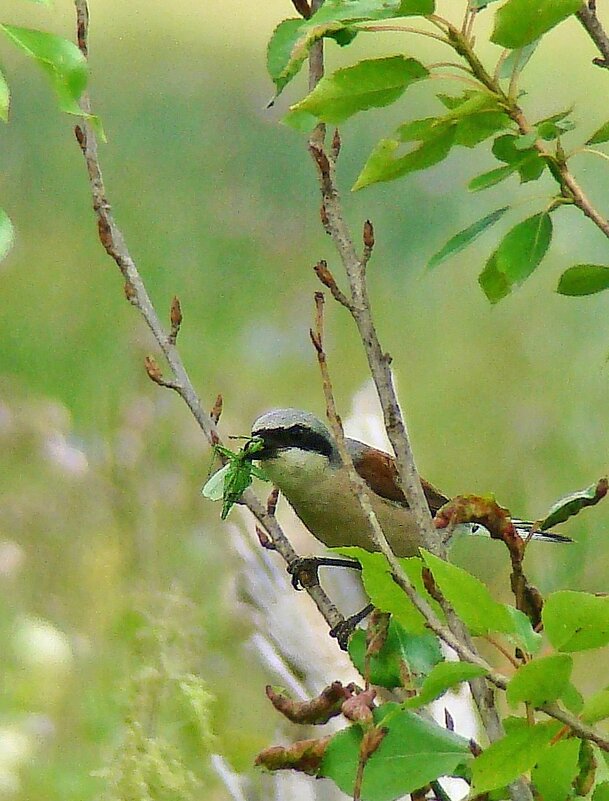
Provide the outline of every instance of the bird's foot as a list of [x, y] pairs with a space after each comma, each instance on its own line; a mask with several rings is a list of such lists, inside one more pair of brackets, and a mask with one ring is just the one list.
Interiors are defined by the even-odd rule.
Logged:
[[352, 560], [328, 557], [299, 557], [290, 564], [287, 569], [292, 578], [292, 585], [297, 590], [317, 585], [319, 583], [318, 574], [318, 570], [320, 566], [325, 566], [344, 567], [361, 570], [361, 566], [359, 562]]
[[359, 612], [347, 618], [331, 629], [329, 633], [331, 637], [336, 638], [339, 645], [342, 650], [346, 651], [348, 647], [348, 641], [360, 622], [374, 610], [374, 606], [370, 603]]

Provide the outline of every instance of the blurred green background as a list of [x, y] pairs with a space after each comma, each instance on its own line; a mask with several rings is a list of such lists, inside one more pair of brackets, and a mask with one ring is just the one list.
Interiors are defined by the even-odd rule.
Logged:
[[[263, 692], [267, 674], [242, 652], [248, 628], [234, 608], [227, 588], [234, 563], [217, 509], [198, 494], [210, 467], [210, 451], [180, 399], [149, 382], [142, 359], [156, 349], [137, 314], [126, 304], [118, 270], [98, 245], [83, 163], [72, 133], [74, 120], [58, 112], [49, 85], [32, 63], [1, 41], [0, 59], [14, 95], [10, 123], [0, 130], [0, 202], [16, 224], [17, 246], [0, 268], [0, 625], [1, 634], [0, 797], [28, 801], [80, 801], [101, 796], [125, 798], [117, 749], [138, 751], [137, 731], [125, 747], [125, 720], [154, 718], [156, 695], [166, 693], [157, 727], [181, 746], [176, 759], [210, 782], [205, 798], [226, 797], [206, 773], [207, 726], [217, 734], [216, 745], [239, 770], [248, 770], [255, 753], [273, 739], [274, 727]], [[246, 433], [253, 416], [272, 406], [297, 405], [322, 414], [323, 398], [308, 332], [317, 285], [311, 267], [323, 257], [339, 276], [338, 262], [319, 224], [317, 187], [302, 137], [277, 122], [305, 86], [300, 78], [270, 111], [265, 108], [273, 89], [265, 71], [265, 46], [273, 26], [293, 12], [289, 0], [207, 2], [91, 0], [92, 95], [110, 140], [101, 150], [102, 166], [116, 216], [158, 308], [167, 316], [172, 295], [180, 295], [185, 318], [180, 338], [181, 352], [205, 406], [223, 393], [225, 433]], [[468, 178], [494, 165], [487, 147], [455, 151], [445, 165], [349, 196], [349, 189], [374, 142], [398, 124], [438, 108], [431, 89], [459, 91], [458, 84], [417, 85], [392, 109], [362, 115], [344, 126], [340, 171], [350, 220], [357, 231], [367, 216], [375, 223], [377, 246], [368, 272], [379, 332], [392, 361], [422, 474], [449, 494], [492, 491], [517, 514], [538, 518], [560, 495], [591, 483], [608, 469], [609, 323], [606, 294], [577, 301], [553, 293], [561, 270], [575, 262], [607, 263], [607, 240], [574, 209], [557, 212], [554, 245], [538, 273], [508, 299], [491, 309], [477, 286], [477, 276], [500, 233], [495, 229], [466, 252], [428, 275], [424, 263], [451, 235], [496, 206], [528, 199], [505, 224], [544, 208], [549, 183], [520, 188], [513, 179], [480, 195], [467, 195]], [[591, 66], [594, 49], [575, 21], [568, 21], [541, 46], [526, 71], [524, 105], [533, 120], [572, 105], [581, 127], [569, 140], [579, 144], [604, 121], [609, 75]], [[566, 549], [531, 547], [529, 574], [544, 592], [560, 587], [606, 590], [608, 506], [601, 506], [564, 527], [579, 543]], [[328, 304], [328, 350], [338, 399], [344, 412], [367, 376], [361, 350], [345, 312]], [[330, 44], [329, 65], [348, 63], [371, 53], [409, 52], [429, 61], [446, 60], [440, 46], [391, 34], [379, 42], [361, 39], [344, 52]], [[58, 0], [54, 9], [13, 0], [3, 3], [2, 21], [73, 35], [72, 3]], [[505, 554], [489, 542], [465, 543], [459, 556], [507, 598]], [[573, 161], [578, 178], [606, 213], [607, 164], [584, 154]], [[190, 692], [170, 693], [176, 675], [194, 682]], [[189, 784], [160, 798], [198, 797]], [[595, 681], [581, 665], [581, 687]]]

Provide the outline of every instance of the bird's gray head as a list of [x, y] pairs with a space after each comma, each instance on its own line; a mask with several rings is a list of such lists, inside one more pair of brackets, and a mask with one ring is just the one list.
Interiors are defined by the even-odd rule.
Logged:
[[283, 450], [294, 449], [313, 452], [325, 456], [332, 461], [338, 457], [335, 443], [328, 429], [319, 419], [309, 412], [291, 408], [272, 410], [262, 415], [252, 424], [252, 436], [262, 438], [264, 445], [264, 449], [256, 453], [255, 458], [263, 460], [275, 457]]

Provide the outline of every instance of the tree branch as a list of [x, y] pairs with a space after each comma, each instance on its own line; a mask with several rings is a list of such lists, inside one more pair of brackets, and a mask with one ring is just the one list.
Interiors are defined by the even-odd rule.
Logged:
[[596, 12], [596, 3], [590, 2], [587, 5], [584, 3], [579, 11], [576, 12], [576, 16], [579, 21], [587, 32], [603, 57], [592, 60], [595, 65], [605, 68], [609, 68], [609, 38], [598, 18]]
[[[85, 161], [88, 174], [93, 206], [97, 221], [100, 241], [109, 256], [115, 261], [125, 280], [125, 293], [128, 300], [139, 312], [148, 326], [165, 357], [173, 375], [170, 381], [163, 379], [159, 368], [149, 367], [158, 375], [154, 380], [176, 391], [187, 405], [209, 443], [215, 445], [221, 442], [215, 422], [210, 414], [204, 410], [188, 374], [175, 343], [181, 319], [181, 314], [174, 303], [170, 333], [166, 332], [153, 305], [135, 262], [131, 256], [122, 233], [115, 221], [105, 188], [98, 155], [98, 144], [96, 134], [86, 116], [74, 130]], [[242, 495], [242, 500], [271, 538], [275, 549], [289, 566], [297, 560], [298, 556], [273, 515], [269, 513], [250, 488]], [[318, 583], [305, 588], [329, 626], [333, 629], [345, 619]], [[89, 18], [87, 0], [75, 0], [78, 45], [84, 56], [88, 57], [88, 38]], [[91, 114], [91, 104], [89, 95], [86, 91], [81, 98], [81, 108], [85, 115]]]

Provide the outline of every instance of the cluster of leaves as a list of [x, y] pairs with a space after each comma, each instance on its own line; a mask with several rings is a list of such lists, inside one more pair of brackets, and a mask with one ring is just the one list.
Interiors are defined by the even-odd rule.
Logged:
[[[0, 31], [13, 46], [30, 57], [50, 79], [61, 110], [71, 115], [86, 116], [97, 125], [98, 129], [103, 136], [99, 119], [90, 115], [84, 115], [78, 102], [87, 85], [89, 74], [87, 60], [76, 45], [70, 40], [49, 32], [0, 23]], [[14, 229], [9, 216], [0, 207], [0, 261], [7, 255], [14, 243]], [[9, 84], [0, 68], [0, 119], [8, 123], [11, 97]], [[51, 5], [50, 0], [34, 0], [44, 5]]]
[[[514, 713], [504, 720], [505, 736], [483, 750], [447, 728], [415, 713], [461, 683], [485, 675], [486, 670], [478, 665], [446, 661], [435, 636], [426, 628], [423, 617], [394, 582], [384, 556], [352, 547], [340, 552], [361, 562], [366, 591], [376, 607], [392, 614], [384, 631], [372, 639], [359, 629], [351, 638], [348, 650], [354, 665], [372, 684], [406, 693], [407, 701], [377, 704], [367, 695], [365, 699], [371, 714], [354, 716], [344, 703], [338, 706], [352, 725], [331, 736], [261, 753], [257, 762], [271, 769], [294, 768], [332, 779], [344, 792], [352, 796], [365, 745], [366, 749], [360, 797], [366, 801], [391, 801], [447, 775], [460, 777], [470, 784], [472, 795], [490, 792], [494, 797], [505, 798], [506, 786], [528, 771], [541, 797], [558, 801], [587, 795], [594, 786], [594, 799], [604, 798], [609, 789], [608, 755], [554, 720], [537, 720], [533, 711], [558, 701], [589, 725], [609, 717], [609, 689], [602, 688], [585, 701], [571, 680], [575, 653], [593, 651], [609, 644], [609, 599], [582, 592], [560, 591], [549, 595], [542, 611], [543, 635], [534, 630], [526, 616], [515, 607], [495, 601], [484, 584], [460, 568], [423, 551], [422, 558], [400, 560], [412, 582], [442, 619], [442, 609], [427, 592], [424, 571], [429, 571], [436, 587], [453, 607], [474, 637], [504, 638], [504, 649], [515, 648], [521, 660], [507, 684], [506, 699]], [[309, 724], [326, 722], [316, 707], [317, 719], [300, 720]], [[368, 748], [373, 730], [375, 749]], [[339, 714], [335, 704], [332, 714]]]
[[[395, 23], [379, 25], [381, 20], [417, 16], [436, 27], [435, 36], [457, 53], [468, 76], [464, 79], [471, 87], [459, 95], [436, 95], [445, 110], [436, 116], [405, 122], [391, 135], [381, 139], [370, 154], [353, 187], [355, 191], [376, 183], [394, 180], [442, 162], [455, 147], [473, 148], [492, 139], [491, 152], [501, 165], [471, 179], [469, 191], [481, 191], [517, 174], [521, 183], [535, 182], [548, 172], [558, 185], [558, 191], [550, 194], [540, 211], [512, 226], [489, 257], [478, 281], [492, 304], [505, 297], [538, 267], [551, 244], [554, 212], [574, 201], [562, 171], [569, 159], [563, 144], [564, 135], [575, 128], [568, 109], [529, 124], [517, 103], [517, 80], [543, 35], [581, 9], [581, 0], [506, 0], [495, 12], [491, 41], [502, 48], [494, 71], [487, 71], [473, 49], [473, 38], [449, 21], [435, 15], [435, 0], [326, 0], [320, 9], [308, 19], [287, 19], [278, 26], [269, 43], [267, 65], [279, 95], [299, 71], [313, 43], [326, 37], [344, 48], [362, 33], [382, 33], [383, 29], [417, 31]], [[412, 84], [447, 72], [401, 54], [364, 60], [323, 77], [311, 93], [293, 105], [283, 121], [299, 130], [310, 131], [317, 123], [341, 124], [359, 112], [394, 104]], [[577, 264], [563, 272], [556, 291], [565, 295], [587, 295], [609, 288], [609, 265]], [[492, 211], [450, 239], [428, 262], [431, 269], [467, 246], [502, 219], [510, 208], [505, 206]], [[587, 139], [584, 147], [609, 141], [609, 122]], [[494, 0], [463, 3], [470, 20]]]

